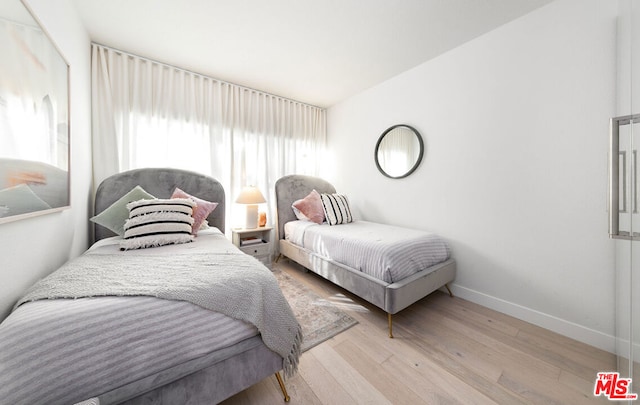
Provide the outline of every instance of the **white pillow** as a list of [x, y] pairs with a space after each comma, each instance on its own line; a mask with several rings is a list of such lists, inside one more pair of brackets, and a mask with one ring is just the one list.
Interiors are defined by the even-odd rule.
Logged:
[[353, 219], [347, 197], [341, 194], [330, 194], [322, 193], [321, 198], [322, 204], [326, 220], [330, 225], [334, 225], [350, 223]]
[[196, 203], [190, 199], [159, 199], [141, 200], [126, 204], [129, 211], [129, 218], [124, 225], [124, 235], [120, 245], [121, 250], [125, 250], [155, 247], [164, 245], [185, 243], [193, 241], [192, 228], [194, 221], [192, 214]]

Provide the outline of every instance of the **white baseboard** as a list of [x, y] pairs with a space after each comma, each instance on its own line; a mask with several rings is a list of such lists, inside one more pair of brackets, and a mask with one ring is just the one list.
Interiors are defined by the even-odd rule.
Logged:
[[454, 295], [461, 298], [489, 308], [496, 311], [506, 314], [571, 338], [609, 352], [615, 353], [615, 337], [538, 311], [510, 302], [464, 287], [452, 283], [450, 287]]

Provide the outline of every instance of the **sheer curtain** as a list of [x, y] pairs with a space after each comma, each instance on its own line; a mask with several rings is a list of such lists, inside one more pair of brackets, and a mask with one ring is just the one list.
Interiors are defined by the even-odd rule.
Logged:
[[248, 185], [258, 186], [268, 202], [262, 209], [267, 212], [268, 220], [273, 225], [275, 210], [274, 184], [276, 180], [284, 175], [297, 173], [315, 175], [326, 140], [326, 110], [224, 82], [99, 45], [92, 44], [92, 74], [93, 156], [94, 184], [115, 173], [142, 167], [175, 167], [211, 175], [222, 183], [226, 190], [227, 221], [228, 227], [240, 225], [238, 218], [243, 212], [234, 202], [242, 187]]

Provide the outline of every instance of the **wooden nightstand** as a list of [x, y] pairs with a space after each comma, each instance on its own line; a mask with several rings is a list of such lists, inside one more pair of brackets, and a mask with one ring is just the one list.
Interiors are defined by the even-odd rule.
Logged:
[[272, 227], [261, 227], [253, 229], [232, 229], [232, 243], [245, 253], [254, 257], [259, 260], [269, 268], [271, 268], [272, 236]]

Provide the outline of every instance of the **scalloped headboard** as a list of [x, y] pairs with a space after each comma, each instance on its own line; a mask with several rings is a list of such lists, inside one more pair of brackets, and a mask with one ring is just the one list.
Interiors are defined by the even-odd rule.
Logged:
[[278, 239], [284, 239], [284, 224], [290, 221], [297, 220], [291, 206], [296, 200], [301, 199], [308, 195], [314, 189], [319, 193], [335, 193], [336, 191], [334, 186], [322, 178], [304, 175], [289, 175], [283, 177], [276, 181], [275, 188], [275, 192], [277, 203], [277, 207]]
[[[101, 212], [138, 185], [157, 198], [170, 198], [176, 187], [196, 197], [219, 204], [207, 219], [209, 224], [225, 232], [225, 192], [223, 186], [214, 178], [198, 173], [180, 169], [162, 168], [144, 168], [124, 172], [113, 175], [102, 181], [96, 192], [95, 205], [95, 215]], [[116, 235], [113, 232], [95, 223], [95, 241]]]

